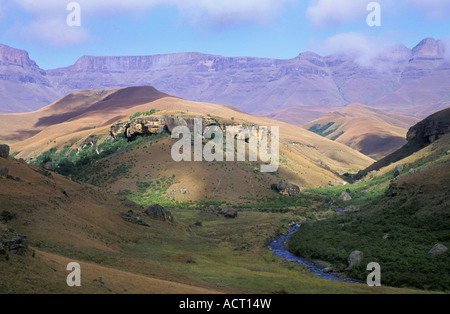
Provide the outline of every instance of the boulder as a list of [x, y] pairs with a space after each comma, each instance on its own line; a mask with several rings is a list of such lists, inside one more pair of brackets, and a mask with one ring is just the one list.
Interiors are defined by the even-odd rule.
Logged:
[[234, 219], [237, 218], [238, 214], [238, 211], [234, 209], [230, 208], [224, 208], [220, 210], [220, 214], [224, 216], [226, 218]]
[[389, 240], [390, 239], [390, 235], [389, 234], [385, 234], [382, 238], [384, 240]]
[[362, 209], [358, 206], [352, 205], [350, 206], [348, 206], [344, 208], [343, 213], [351, 213], [360, 212], [361, 210]]
[[14, 176], [12, 175], [8, 175], [7, 178], [14, 181], [21, 181], [20, 177]]
[[148, 224], [143, 221], [141, 215], [138, 213], [136, 213], [131, 210], [125, 213], [121, 213], [122, 218], [127, 221], [133, 223], [144, 226], [149, 226]]
[[287, 196], [293, 197], [294, 196], [299, 196], [300, 192], [300, 187], [296, 186], [298, 185], [290, 184], [280, 184], [276, 185], [276, 190], [278, 190], [280, 194]]
[[343, 191], [339, 197], [339, 200], [346, 201], [350, 201], [352, 199], [349, 193], [345, 191], [344, 192]]
[[162, 221], [167, 221], [173, 224], [174, 220], [174, 219], [170, 211], [167, 210], [163, 207], [158, 204], [154, 204], [156, 205], [151, 206], [146, 209], [145, 209], [144, 213], [149, 216], [153, 219], [161, 220]]
[[42, 167], [41, 167], [37, 170], [35, 170], [35, 171], [44, 176], [48, 178], [52, 179], [54, 178], [51, 172], [50, 172]]
[[220, 211], [216, 209], [214, 205], [210, 205], [212, 206], [208, 206], [201, 210], [201, 213], [204, 214], [208, 214], [219, 215]]
[[22, 255], [23, 254], [28, 250], [29, 240], [27, 236], [17, 235], [19, 236], [16, 236], [11, 239], [3, 239], [3, 246], [6, 251], [9, 251], [13, 253]]
[[438, 255], [442, 254], [447, 253], [449, 249], [445, 246], [441, 244], [436, 244], [428, 253], [432, 255]]
[[399, 164], [395, 167], [394, 172], [396, 171], [400, 172], [404, 170], [404, 166], [403, 164]]
[[8, 158], [9, 156], [10, 151], [10, 147], [7, 145], [3, 144], [1, 145], [0, 146], [0, 157], [3, 158]]
[[42, 163], [42, 168], [48, 171], [50, 171], [54, 172], [55, 170], [55, 164], [52, 162], [47, 162], [43, 164]]
[[9, 168], [5, 166], [0, 166], [0, 177], [8, 177]]
[[360, 265], [364, 257], [363, 252], [359, 251], [354, 251], [349, 255], [348, 260], [349, 267], [345, 270], [350, 270], [355, 266]]

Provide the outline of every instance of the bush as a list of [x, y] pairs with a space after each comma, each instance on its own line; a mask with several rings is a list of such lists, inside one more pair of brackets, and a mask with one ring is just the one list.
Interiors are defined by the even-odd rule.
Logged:
[[5, 223], [6, 223], [16, 218], [16, 215], [6, 210], [3, 210], [0, 215], [0, 220]]

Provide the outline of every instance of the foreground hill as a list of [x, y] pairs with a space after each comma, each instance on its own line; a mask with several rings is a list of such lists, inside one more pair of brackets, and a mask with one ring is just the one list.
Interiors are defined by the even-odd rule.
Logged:
[[[229, 107], [211, 104], [191, 102], [163, 94], [151, 87], [134, 87], [110, 90], [78, 92], [67, 96], [51, 105], [33, 113], [6, 115], [0, 116], [0, 121], [5, 127], [0, 132], [0, 138], [10, 140], [13, 154], [18, 158], [33, 160], [47, 153], [68, 155], [72, 152], [80, 153], [84, 148], [108, 141], [112, 125], [120, 121], [129, 121], [131, 116], [137, 116], [141, 113], [152, 111], [151, 117], [176, 116], [194, 116], [238, 123], [271, 127], [280, 126], [280, 154], [281, 162], [279, 170], [276, 174], [260, 174], [258, 165], [253, 163], [222, 163], [219, 167], [211, 163], [175, 163], [170, 156], [171, 146], [176, 142], [169, 137], [164, 137], [153, 146], [142, 144], [142, 149], [131, 148], [108, 158], [111, 167], [106, 166], [93, 174], [98, 177], [111, 173], [118, 173], [117, 165], [130, 164], [131, 168], [126, 171], [113, 182], [103, 182], [102, 186], [109, 187], [116, 191], [136, 188], [136, 183], [144, 181], [144, 177], [151, 174], [154, 178], [175, 176], [180, 182], [180, 188], [190, 186], [193, 199], [220, 198], [217, 191], [223, 194], [231, 193], [231, 198], [265, 195], [272, 193], [269, 186], [274, 183], [287, 182], [303, 187], [326, 185], [331, 181], [335, 184], [341, 179], [338, 174], [363, 169], [374, 161], [342, 144], [336, 143], [301, 128], [267, 118], [252, 116]], [[237, 189], [231, 184], [242, 184], [242, 188]], [[128, 176], [134, 180], [126, 180], [121, 176]], [[94, 143], [89, 141], [95, 137]]]
[[[450, 244], [450, 202], [448, 196], [450, 192], [450, 134], [445, 134], [429, 145], [394, 163], [371, 172], [359, 181], [347, 187], [337, 187], [312, 191], [327, 200], [333, 211], [339, 212], [321, 221], [314, 221], [304, 224], [290, 242], [290, 250], [299, 255], [328, 261], [333, 264], [334, 271], [344, 271], [353, 278], [363, 280], [367, 274], [365, 265], [374, 261], [380, 264], [383, 284], [401, 287], [413, 287], [430, 290], [450, 291], [450, 255], [448, 251]], [[363, 253], [361, 265], [347, 269], [349, 253], [359, 251]], [[350, 194], [351, 200], [344, 201], [338, 198], [344, 191]]]
[[[47, 176], [36, 171], [39, 167], [32, 167], [17, 160], [0, 158], [0, 166], [8, 166], [10, 178], [0, 177], [0, 239], [12, 232], [28, 236], [32, 249], [22, 256], [9, 253], [9, 261], [0, 253], [0, 293], [125, 293], [215, 293], [221, 289], [184, 276], [175, 270], [158, 263], [137, 259], [124, 250], [124, 245], [129, 242], [139, 241], [163, 227], [162, 223], [150, 221], [151, 227], [137, 226], [123, 220], [119, 214], [130, 209], [122, 204], [120, 197], [95, 187], [76, 183], [65, 177], [53, 173]], [[82, 265], [83, 287], [72, 289], [67, 286], [66, 278], [69, 273], [66, 269], [69, 262], [77, 262]], [[178, 282], [173, 282], [171, 278], [178, 278]], [[10, 217], [5, 223], [4, 217]]]
[[362, 153], [375, 159], [379, 159], [395, 151], [406, 143], [406, 133], [410, 127], [420, 121], [419, 119], [407, 116], [397, 115], [369, 107], [359, 104], [352, 104], [336, 112], [330, 113], [305, 125], [304, 128], [317, 133], [323, 136], [346, 145]]
[[[90, 185], [76, 183], [54, 172], [40, 173], [38, 168], [10, 158], [0, 158], [0, 167], [5, 166], [9, 169], [9, 178], [0, 176], [0, 237], [3, 244], [19, 235], [26, 236], [29, 242], [28, 249], [16, 254], [11, 251], [0, 250], [0, 293], [109, 293], [113, 294], [132, 293], [181, 294], [228, 293], [232, 294], [259, 293], [416, 293], [420, 291], [384, 287], [377, 289], [323, 279], [312, 274], [303, 266], [287, 263], [276, 257], [267, 247], [266, 243], [286, 221], [301, 218], [295, 212], [275, 213], [266, 213], [255, 210], [241, 211], [236, 219], [229, 219], [202, 214], [199, 210], [179, 209], [172, 210], [175, 221], [171, 223], [150, 219], [142, 214], [142, 219], [148, 226], [134, 224], [123, 219], [120, 214], [132, 210], [138, 214], [143, 210], [135, 206], [125, 205], [120, 197]], [[82, 287], [70, 288], [66, 285], [67, 265], [75, 261], [81, 265]]]
[[[280, 115], [287, 121], [289, 111], [303, 109], [307, 115], [316, 110], [310, 108], [332, 107], [336, 110], [352, 103], [362, 103], [391, 112], [423, 118], [434, 112], [449, 106], [449, 62], [446, 58], [444, 42], [427, 37], [411, 50], [402, 45], [392, 47], [372, 60], [370, 65], [357, 63], [353, 56], [343, 55], [320, 56], [312, 52], [306, 52], [287, 60], [245, 57], [228, 57], [198, 53], [185, 53], [145, 56], [83, 56], [73, 65], [61, 69], [42, 70], [22, 51], [5, 46], [0, 51], [0, 69], [3, 89], [0, 95], [0, 112], [19, 112], [36, 110], [69, 93], [90, 89], [106, 89], [151, 84], [163, 92], [196, 101], [228, 105], [253, 114]], [[20, 54], [24, 57], [16, 58]]]

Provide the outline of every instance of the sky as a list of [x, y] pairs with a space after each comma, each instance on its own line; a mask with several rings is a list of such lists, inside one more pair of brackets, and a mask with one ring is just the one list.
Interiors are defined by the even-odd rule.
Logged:
[[[327, 55], [345, 50], [350, 50], [369, 55], [387, 45], [400, 44], [412, 48], [427, 36], [448, 41], [450, 37], [450, 0], [279, 0], [81, 0], [0, 0], [0, 43], [27, 51], [42, 69], [51, 69], [73, 65], [82, 55], [108, 56], [131, 55], [147, 55], [186, 52], [199, 52], [227, 56], [245, 56], [290, 59], [305, 51], [313, 51], [322, 55]], [[381, 26], [368, 26], [368, 15], [377, 13], [370, 4], [374, 2], [379, 5]], [[66, 19], [71, 15], [70, 21], [78, 21], [72, 17], [79, 12], [80, 26], [70, 26]], [[75, 10], [72, 1], [79, 6]]]

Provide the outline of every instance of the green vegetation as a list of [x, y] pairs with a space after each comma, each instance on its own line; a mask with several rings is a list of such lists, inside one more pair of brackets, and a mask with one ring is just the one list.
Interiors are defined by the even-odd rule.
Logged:
[[[356, 213], [339, 213], [335, 211], [324, 219], [318, 219], [306, 222], [292, 238], [289, 245], [289, 250], [296, 255], [328, 261], [339, 271], [344, 271], [348, 264], [348, 255], [355, 250], [364, 252], [364, 258], [360, 266], [355, 267], [347, 273], [350, 277], [364, 281], [368, 274], [364, 266], [374, 261], [381, 265], [383, 285], [418, 288], [427, 290], [450, 291], [450, 259], [448, 254], [434, 256], [428, 253], [435, 244], [440, 243], [448, 247], [450, 246], [450, 215], [446, 193], [448, 181], [439, 182], [440, 189], [423, 191], [427, 183], [417, 181], [399, 183], [393, 178], [398, 176], [407, 178], [413, 172], [427, 171], [440, 167], [441, 171], [448, 171], [448, 162], [447, 147], [441, 147], [441, 150], [434, 149], [430, 155], [425, 155], [411, 164], [406, 165], [402, 171], [393, 171], [380, 175], [373, 175], [352, 185], [311, 189], [307, 191], [335, 208], [344, 208], [350, 205], [360, 206], [361, 211]], [[352, 197], [351, 201], [345, 202], [338, 199], [339, 195], [346, 190]]]
[[341, 132], [331, 138], [332, 141], [335, 141], [345, 133], [344, 131]]
[[450, 265], [448, 255], [432, 256], [427, 252], [437, 243], [450, 244], [450, 213], [422, 216], [415, 215], [419, 208], [416, 204], [404, 205], [400, 202], [376, 211], [350, 215], [335, 215], [325, 220], [305, 223], [299, 232], [294, 235], [289, 246], [290, 251], [297, 255], [330, 261], [341, 271], [348, 267], [347, 260], [350, 253], [355, 250], [361, 250], [364, 254], [364, 259], [361, 265], [352, 269], [348, 274], [353, 278], [364, 281], [367, 275], [365, 266], [371, 262], [378, 262], [382, 268], [382, 280], [384, 285], [400, 287], [413, 287], [422, 289], [450, 291]]
[[[78, 153], [75, 149], [69, 149], [74, 145], [68, 145], [59, 151], [55, 148], [49, 150], [32, 161], [31, 164], [35, 165], [39, 165], [48, 161], [54, 162], [56, 166], [56, 171], [60, 174], [67, 176], [71, 176], [76, 180], [85, 180], [87, 175], [86, 170], [86, 166], [101, 165], [101, 161], [107, 157], [118, 152], [137, 146], [146, 142], [152, 142], [167, 136], [169, 135], [163, 131], [163, 133], [148, 137], [139, 137], [135, 140], [131, 142], [126, 139], [124, 135], [119, 135], [116, 139], [112, 140], [106, 138], [98, 141], [97, 144], [87, 146]], [[117, 177], [121, 174], [126, 173], [128, 169], [127, 165], [119, 165], [110, 176]], [[90, 169], [92, 174], [94, 169]]]
[[158, 112], [159, 112], [159, 110], [153, 109], [149, 110], [151, 111], [141, 112], [137, 112], [133, 115], [129, 117], [130, 122], [131, 121], [135, 118], [143, 116], [150, 116]]
[[3, 210], [0, 215], [0, 222], [7, 223], [12, 220], [16, 218], [16, 215], [6, 210]]
[[[330, 122], [325, 125], [315, 124], [308, 129], [308, 130], [317, 134], [323, 137], [326, 137], [331, 134], [335, 132], [342, 124], [334, 125], [337, 123], [333, 122]], [[342, 132], [336, 139], [342, 135], [343, 134]]]
[[13, 152], [10, 156], [13, 158], [14, 158], [22, 152], [20, 151], [15, 151], [17, 152]]

